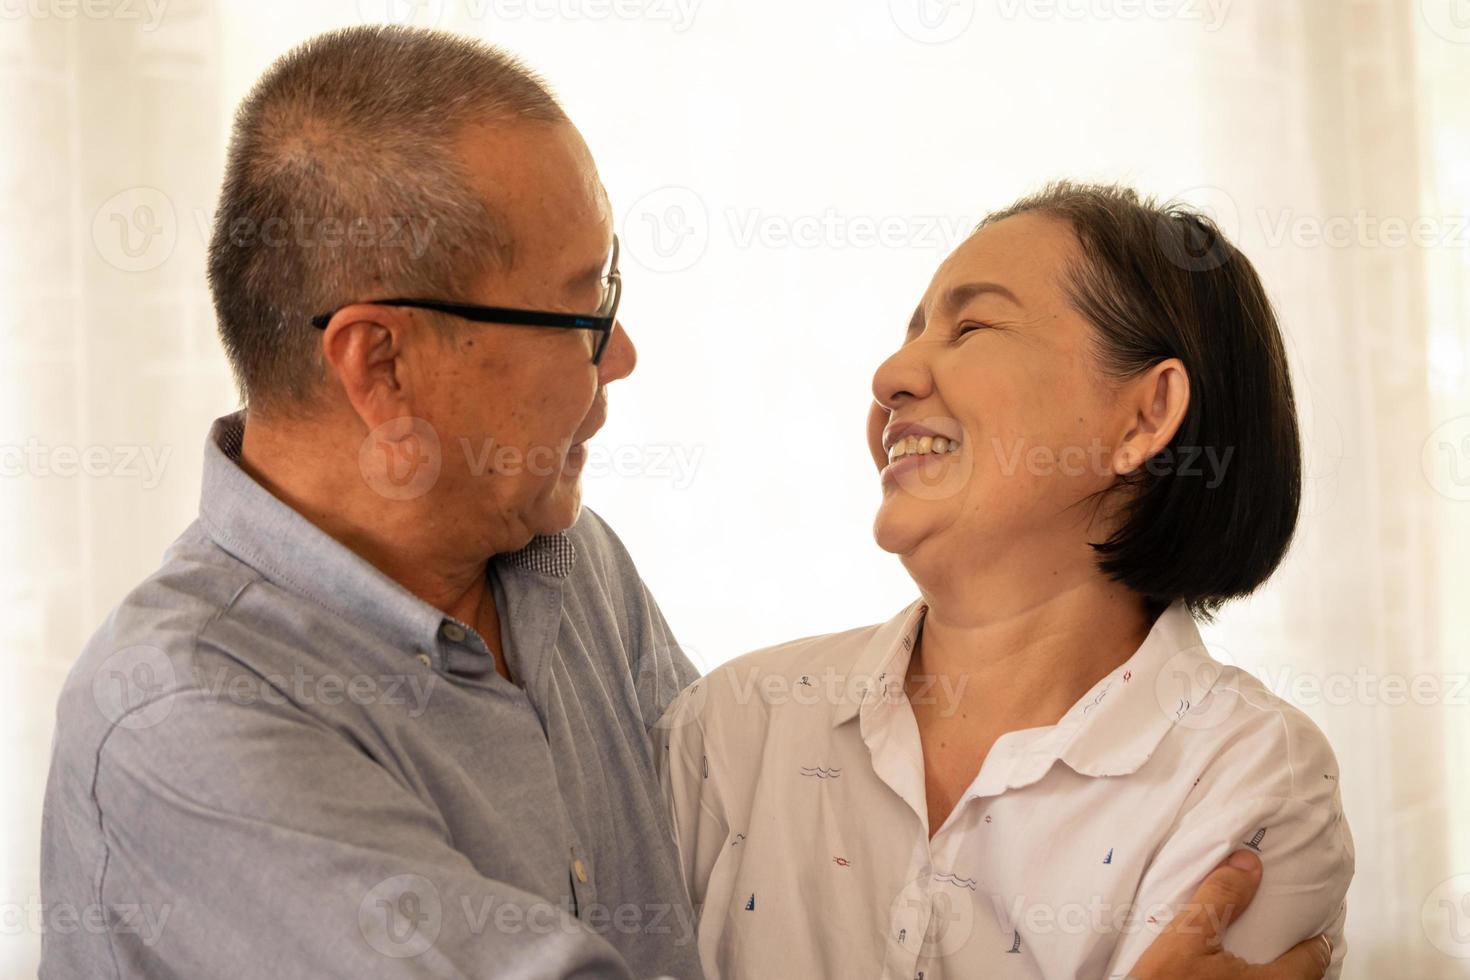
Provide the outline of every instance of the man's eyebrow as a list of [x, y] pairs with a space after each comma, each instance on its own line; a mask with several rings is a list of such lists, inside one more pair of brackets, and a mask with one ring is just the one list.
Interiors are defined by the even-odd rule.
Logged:
[[571, 288], [585, 286], [601, 280], [606, 261], [605, 259], [596, 264], [583, 269], [568, 278], [566, 285]]

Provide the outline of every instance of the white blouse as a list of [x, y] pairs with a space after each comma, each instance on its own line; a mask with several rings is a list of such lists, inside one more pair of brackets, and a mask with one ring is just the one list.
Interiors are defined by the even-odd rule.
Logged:
[[1212, 868], [1241, 845], [1256, 849], [1264, 862], [1263, 883], [1252, 905], [1228, 929], [1224, 947], [1250, 961], [1269, 961], [1317, 932], [1328, 932], [1334, 948], [1330, 979], [1341, 971], [1346, 892], [1354, 870], [1354, 848], [1341, 806], [1336, 759], [1313, 722], [1248, 675], [1210, 659], [1187, 607], [1177, 601], [1158, 617], [1141, 648], [1077, 702], [1055, 726], [1008, 733], [996, 741], [970, 787], [937, 833], [929, 838], [921, 743], [902, 681], [926, 607], [918, 601], [886, 624], [797, 641], [746, 655], [715, 670], [683, 692], [664, 718], [662, 770], [687, 886], [700, 915], [697, 940], [709, 980], [773, 978], [1122, 978]]

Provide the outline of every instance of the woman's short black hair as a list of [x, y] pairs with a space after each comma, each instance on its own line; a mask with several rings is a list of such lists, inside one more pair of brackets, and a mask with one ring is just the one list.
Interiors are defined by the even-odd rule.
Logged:
[[1168, 448], [1109, 489], [1123, 492], [1120, 525], [1107, 541], [1093, 544], [1102, 570], [1158, 606], [1182, 598], [1193, 614], [1208, 621], [1224, 601], [1251, 593], [1270, 576], [1283, 558], [1295, 530], [1301, 494], [1301, 446], [1293, 391], [1278, 320], [1255, 269], [1209, 218], [1180, 204], [1160, 204], [1126, 187], [1062, 182], [1054, 183], [983, 220], [981, 227], [1027, 212], [1066, 221], [1079, 243], [1080, 259], [1069, 272], [1067, 286], [1071, 304], [1096, 327], [1094, 352], [1103, 370], [1118, 380], [1134, 377], [1167, 358], [1179, 358], [1187, 372], [1191, 394], [1186, 414]]

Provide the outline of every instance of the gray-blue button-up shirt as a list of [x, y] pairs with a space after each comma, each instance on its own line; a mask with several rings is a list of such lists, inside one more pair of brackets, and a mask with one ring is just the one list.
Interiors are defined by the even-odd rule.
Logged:
[[700, 976], [692, 919], [655, 770], [649, 731], [677, 692], [696, 676], [616, 536], [589, 511], [572, 528], [489, 563], [513, 684], [497, 673], [489, 649], [475, 631], [413, 596], [256, 484], [236, 463], [244, 420], [238, 414], [217, 421], [207, 445], [200, 517], [168, 551], [162, 566], [110, 615], [75, 666], [61, 696], [42, 831], [43, 978], [532, 977]]

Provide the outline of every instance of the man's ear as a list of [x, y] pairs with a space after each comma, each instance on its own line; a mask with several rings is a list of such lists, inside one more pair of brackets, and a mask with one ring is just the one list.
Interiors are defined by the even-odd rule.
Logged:
[[342, 388], [348, 401], [370, 432], [392, 419], [415, 415], [411, 372], [405, 358], [405, 341], [408, 336], [409, 318], [407, 311], [389, 307], [358, 304], [344, 307], [337, 311], [323, 332], [322, 353], [328, 370]]
[[1169, 358], [1152, 367], [1143, 374], [1126, 382], [1120, 393], [1122, 407], [1127, 416], [1126, 427], [1113, 453], [1113, 471], [1120, 475], [1132, 472], [1168, 445], [1182, 423], [1190, 401], [1190, 383], [1183, 364], [1178, 358]]

